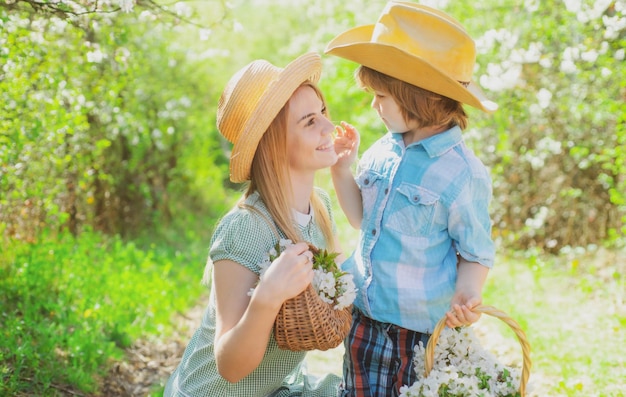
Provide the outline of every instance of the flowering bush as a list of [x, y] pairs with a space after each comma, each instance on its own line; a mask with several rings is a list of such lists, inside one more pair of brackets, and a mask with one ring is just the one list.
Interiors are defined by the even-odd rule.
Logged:
[[[341, 310], [351, 305], [356, 297], [356, 288], [351, 274], [341, 271], [335, 261], [338, 253], [330, 253], [326, 250], [320, 250], [310, 245], [310, 249], [313, 254], [313, 265], [314, 277], [312, 284], [316, 292], [324, 302], [332, 305], [335, 310]], [[293, 244], [290, 239], [281, 239], [270, 251], [259, 265], [261, 269], [261, 277], [271, 264], [280, 254], [284, 249]]]
[[492, 354], [484, 349], [470, 327], [454, 329], [447, 328], [442, 331], [434, 351], [433, 368], [427, 377], [423, 377], [425, 370], [425, 348], [422, 343], [415, 347], [415, 370], [420, 379], [410, 386], [402, 386], [400, 397], [514, 397], [519, 396], [519, 388], [521, 376], [521, 370], [505, 366], [498, 362]]

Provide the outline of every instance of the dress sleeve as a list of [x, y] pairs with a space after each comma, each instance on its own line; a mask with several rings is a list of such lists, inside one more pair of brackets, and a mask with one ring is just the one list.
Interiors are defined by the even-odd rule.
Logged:
[[240, 264], [257, 274], [260, 274], [260, 264], [277, 241], [275, 232], [267, 220], [252, 211], [236, 208], [225, 216], [218, 225], [213, 235], [209, 255], [212, 262], [223, 260], [230, 260]]

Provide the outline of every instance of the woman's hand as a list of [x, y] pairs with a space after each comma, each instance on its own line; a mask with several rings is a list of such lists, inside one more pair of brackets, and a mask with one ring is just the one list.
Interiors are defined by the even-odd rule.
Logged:
[[294, 297], [306, 289], [312, 281], [314, 276], [312, 259], [313, 255], [306, 243], [301, 242], [288, 247], [276, 258], [263, 275], [257, 287], [259, 298], [266, 299], [280, 306], [284, 301]]
[[[284, 301], [294, 297], [307, 288], [313, 279], [312, 260], [313, 254], [309, 251], [307, 243], [299, 243], [288, 247], [267, 269], [256, 287], [257, 275], [245, 267], [234, 262], [220, 261], [215, 264], [214, 285], [217, 305], [216, 322], [215, 353], [219, 374], [230, 382], [236, 382], [248, 375], [261, 363], [268, 344], [275, 318]], [[252, 286], [254, 290], [251, 298], [247, 293]]]

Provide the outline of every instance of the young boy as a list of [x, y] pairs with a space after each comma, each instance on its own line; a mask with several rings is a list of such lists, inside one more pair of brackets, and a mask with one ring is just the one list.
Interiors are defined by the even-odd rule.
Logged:
[[498, 108], [470, 81], [475, 61], [475, 44], [459, 23], [441, 11], [409, 2], [389, 2], [375, 24], [353, 28], [339, 35], [329, 43], [326, 52], [361, 64], [356, 73], [358, 85], [374, 93], [372, 105], [389, 131], [362, 155], [355, 179], [350, 168], [357, 156], [359, 137], [355, 128], [343, 122], [334, 145], [341, 159], [330, 169], [340, 204], [351, 224], [362, 231], [354, 254], [341, 266], [353, 274], [359, 291], [355, 304], [354, 323], [345, 344], [343, 396], [397, 396], [401, 386], [413, 384], [417, 377], [413, 367], [413, 348], [421, 340], [425, 345], [436, 323], [445, 315], [448, 327], [456, 327], [471, 324], [481, 316], [471, 309], [482, 303], [482, 288], [495, 254], [488, 209], [492, 194], [489, 171], [464, 143], [461, 132], [468, 125], [463, 103], [490, 113]]

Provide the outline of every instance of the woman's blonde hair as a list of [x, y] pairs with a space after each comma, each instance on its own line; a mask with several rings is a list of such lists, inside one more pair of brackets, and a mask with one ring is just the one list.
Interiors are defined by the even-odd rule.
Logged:
[[461, 103], [455, 100], [418, 87], [392, 77], [361, 65], [356, 71], [355, 75], [358, 85], [365, 90], [372, 90], [384, 92], [393, 97], [401, 109], [405, 122], [412, 121], [417, 122], [419, 128], [431, 126], [444, 126], [450, 127], [457, 125], [462, 129], [467, 128], [468, 117], [463, 108]]
[[[292, 195], [289, 173], [289, 166], [287, 152], [287, 117], [289, 109], [289, 102], [287, 102], [270, 125], [258, 144], [251, 166], [251, 178], [244, 196], [248, 197], [257, 190], [276, 225], [291, 241], [297, 242], [303, 239], [294, 224], [290, 199]], [[323, 233], [329, 250], [334, 249], [333, 225], [328, 210], [314, 188], [311, 198], [311, 205], [314, 216]], [[322, 93], [316, 85], [310, 82], [306, 82], [301, 85], [311, 87], [322, 101], [326, 109], [325, 101]]]

